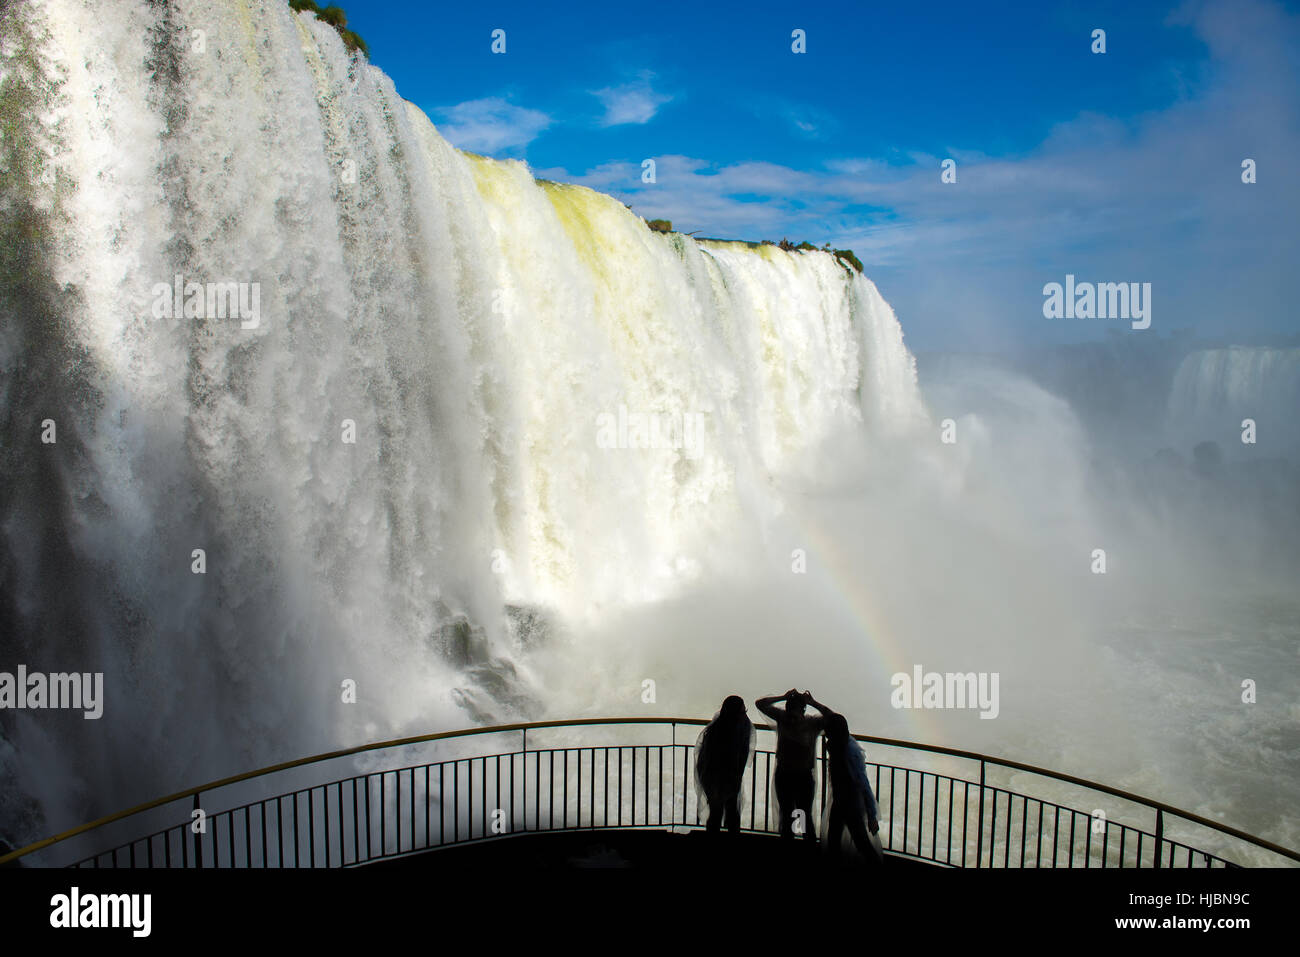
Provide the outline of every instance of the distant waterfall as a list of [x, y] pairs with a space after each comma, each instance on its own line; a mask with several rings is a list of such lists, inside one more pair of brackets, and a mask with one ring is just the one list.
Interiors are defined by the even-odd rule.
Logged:
[[1300, 425], [1295, 416], [1300, 407], [1300, 348], [1231, 347], [1197, 351], [1187, 356], [1177, 370], [1169, 398], [1167, 427], [1173, 441], [1192, 444], [1202, 441], [1215, 441], [1229, 453], [1240, 450], [1243, 419], [1256, 421], [1256, 454], [1276, 456], [1300, 451]]

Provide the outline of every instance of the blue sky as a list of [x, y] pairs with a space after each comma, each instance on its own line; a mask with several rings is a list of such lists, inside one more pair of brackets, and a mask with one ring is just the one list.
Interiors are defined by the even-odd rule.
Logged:
[[[618, 196], [647, 218], [668, 217], [679, 230], [730, 238], [788, 238], [853, 247], [898, 314], [914, 349], [1005, 349], [1028, 343], [1082, 341], [1114, 334], [1160, 335], [1188, 327], [1207, 340], [1265, 343], [1300, 334], [1291, 287], [1300, 252], [1300, 23], [1295, 6], [1252, 0], [1183, 3], [863, 4], [445, 4], [396, 0], [349, 0], [342, 6], [372, 50], [372, 60], [459, 147], [526, 161], [538, 176], [585, 184]], [[1116, 321], [1043, 319], [1042, 286], [1070, 272], [1081, 280], [1152, 282], [1153, 328], [1139, 333]], [[957, 161], [957, 183], [940, 183], [940, 163]], [[1258, 182], [1241, 183], [1242, 159], [1256, 160]], [[641, 183], [641, 163], [656, 159], [657, 183]], [[506, 30], [506, 54], [491, 53], [491, 32]], [[805, 30], [807, 53], [791, 52], [791, 31]], [[1095, 28], [1106, 30], [1106, 53], [1090, 52]]]

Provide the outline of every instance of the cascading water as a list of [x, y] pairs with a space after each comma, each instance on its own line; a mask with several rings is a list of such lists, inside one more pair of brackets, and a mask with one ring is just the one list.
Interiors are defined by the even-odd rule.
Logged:
[[1300, 404], [1300, 348], [1229, 347], [1192, 352], [1179, 364], [1171, 390], [1167, 413], [1167, 428], [1172, 441], [1185, 443], [1214, 440], [1229, 454], [1241, 450], [1242, 420], [1248, 418], [1256, 422], [1257, 441], [1276, 454], [1300, 451], [1300, 427], [1294, 415]]
[[[523, 652], [540, 635], [665, 596], [726, 562], [733, 529], [760, 525], [783, 510], [778, 476], [799, 471], [834, 432], [859, 426], [896, 434], [924, 418], [898, 322], [871, 282], [826, 255], [657, 234], [616, 200], [579, 187], [535, 181], [525, 166], [457, 152], [379, 70], [347, 55], [333, 30], [277, 0], [154, 4], [52, 0], [8, 5], [1, 16], [5, 250], [2, 340], [5, 490], [0, 619], [5, 668], [105, 672], [105, 717], [6, 711], [1, 720], [4, 837], [16, 842], [194, 781], [376, 736], [537, 713], [540, 690], [558, 710], [593, 701], [538, 683]], [[212, 283], [237, 283], [246, 311], [216, 319], [204, 296]], [[356, 705], [340, 702], [345, 679], [357, 682]]]
[[[827, 254], [655, 233], [615, 199], [454, 149], [380, 71], [347, 54], [334, 30], [278, 0], [26, 0], [0, 5], [0, 670], [104, 672], [104, 713], [0, 710], [0, 838], [14, 845], [172, 790], [307, 753], [496, 718], [601, 714], [712, 714], [723, 697], [810, 688], [862, 730], [1000, 754], [1106, 781], [1295, 844], [1297, 571], [1295, 466], [1194, 471], [1178, 454], [1118, 463], [1068, 401], [1008, 369], [956, 362], [921, 390], [897, 320], [872, 283]], [[1170, 407], [1279, 420], [1295, 359], [1241, 365], [1236, 353], [1179, 372]], [[926, 670], [999, 673], [1003, 697], [996, 722], [961, 709], [918, 713], [890, 707], [892, 673]], [[1071, 395], [1107, 390], [1085, 367]], [[1241, 679], [1260, 679], [1259, 703], [1242, 707]], [[1235, 382], [1266, 390], [1239, 408]], [[1092, 572], [1099, 547], [1111, 568]]]

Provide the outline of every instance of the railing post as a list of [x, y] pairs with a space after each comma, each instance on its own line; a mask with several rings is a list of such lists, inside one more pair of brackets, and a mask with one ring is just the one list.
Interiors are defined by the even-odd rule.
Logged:
[[523, 830], [527, 832], [527, 810], [528, 806], [527, 801], [527, 727], [522, 729], [522, 744], [521, 759], [523, 768], [522, 775], [522, 784]]
[[[672, 771], [672, 804], [670, 808], [670, 824], [676, 824], [675, 806], [676, 802], [676, 789], [675, 785], [676, 777], [676, 721], [671, 723], [672, 736], [670, 750], [670, 756]], [[685, 821], [685, 807], [683, 807], [683, 824]]]
[[1162, 866], [1161, 861], [1162, 853], [1163, 831], [1163, 809], [1157, 808], [1155, 835], [1155, 857], [1154, 868], [1158, 869]]
[[985, 782], [985, 774], [986, 762], [981, 758], [980, 765], [980, 789], [978, 807], [978, 822], [976, 868], [982, 867], [982, 859], [984, 798]]
[[[193, 835], [194, 851], [196, 868], [203, 868], [201, 835], [201, 831], [194, 831], [195, 818], [192, 816], [190, 825]], [[202, 812], [200, 805], [200, 793], [195, 793], [193, 800], [193, 809]], [[203, 827], [206, 828], [206, 818], [200, 818], [203, 823]]]

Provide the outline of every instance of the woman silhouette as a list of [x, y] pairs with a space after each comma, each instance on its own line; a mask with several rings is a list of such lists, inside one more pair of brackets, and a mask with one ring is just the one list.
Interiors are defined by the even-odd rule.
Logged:
[[743, 699], [733, 695], [725, 699], [719, 712], [700, 734], [696, 746], [696, 785], [701, 809], [707, 809], [707, 828], [710, 833], [718, 834], [724, 822], [731, 833], [738, 833], [740, 826], [740, 800], [744, 772], [748, 764], [755, 736], [753, 725], [747, 716]]
[[883, 852], [875, 835], [879, 828], [877, 806], [866, 771], [864, 753], [850, 733], [846, 719], [838, 713], [828, 711], [825, 724], [826, 752], [830, 790], [827, 801], [828, 817], [823, 833], [829, 852], [838, 857], [842, 852], [842, 835], [846, 827], [856, 849], [866, 863], [873, 864], [883, 862]]

